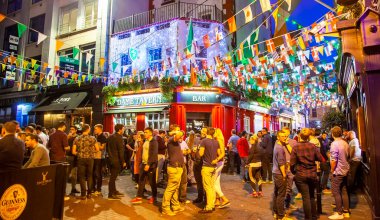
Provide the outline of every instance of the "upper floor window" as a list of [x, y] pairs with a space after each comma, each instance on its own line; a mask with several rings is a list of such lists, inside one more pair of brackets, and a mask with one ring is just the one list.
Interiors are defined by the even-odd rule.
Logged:
[[42, 1], [43, 0], [32, 0], [32, 4], [35, 4]]
[[96, 26], [98, 13], [98, 4], [97, 0], [87, 0], [85, 3], [85, 28], [87, 28], [91, 27]]
[[37, 42], [38, 38], [38, 33], [36, 31], [43, 33], [44, 33], [44, 28], [45, 14], [44, 14], [37, 16], [30, 19], [30, 28], [34, 29], [35, 31], [32, 30], [29, 31], [29, 43], [36, 42]]
[[60, 23], [59, 28], [59, 34], [62, 34], [70, 32], [75, 31], [77, 30], [77, 26], [78, 8], [77, 3], [76, 3], [74, 4], [73, 4], [61, 9]]
[[7, 13], [9, 14], [17, 11], [21, 9], [22, 7], [22, 0], [8, 0], [8, 4]]
[[151, 70], [156, 70], [161, 71], [162, 69], [162, 48], [150, 48], [152, 49], [148, 49], [148, 57], [149, 65]]

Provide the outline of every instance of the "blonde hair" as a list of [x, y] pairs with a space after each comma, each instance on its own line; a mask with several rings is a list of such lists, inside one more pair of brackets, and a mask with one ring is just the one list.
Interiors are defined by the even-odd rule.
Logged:
[[257, 134], [254, 134], [250, 137], [249, 142], [251, 145], [252, 145], [257, 143], [258, 139], [258, 138]]
[[215, 131], [214, 135], [213, 136], [218, 142], [220, 146], [220, 147], [224, 148], [225, 147], [224, 138], [223, 134], [220, 128], [216, 128]]

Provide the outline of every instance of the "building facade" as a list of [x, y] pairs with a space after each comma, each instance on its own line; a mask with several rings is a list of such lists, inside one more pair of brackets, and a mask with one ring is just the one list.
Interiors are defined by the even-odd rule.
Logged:
[[[34, 122], [53, 128], [57, 122], [63, 120], [72, 125], [80, 125], [84, 123], [102, 123], [102, 113], [101, 88], [99, 78], [105, 73], [99, 62], [103, 57], [106, 61], [109, 27], [109, 16], [110, 12], [109, 1], [87, 0], [72, 0], [68, 1], [58, 0], [9, 1], [0, 6], [0, 12], [8, 17], [0, 25], [0, 43], [3, 55], [19, 57], [23, 63], [15, 68], [13, 64], [8, 61], [6, 70], [2, 72], [3, 82], [0, 92], [5, 99], [0, 100], [5, 112], [4, 120], [17, 119], [24, 127], [29, 123]], [[61, 109], [66, 105], [52, 107], [51, 105], [63, 100], [77, 100], [77, 106], [70, 106], [70, 109]], [[22, 36], [18, 36], [18, 23], [27, 26], [27, 30]], [[14, 77], [9, 78], [7, 72], [9, 68], [14, 68]], [[46, 39], [39, 43], [39, 33], [45, 35]], [[80, 92], [86, 92], [85, 96], [78, 101], [75, 97], [81, 97]], [[26, 63], [33, 63], [34, 68], [26, 65]], [[66, 97], [60, 97], [66, 93]]]
[[361, 181], [364, 192], [372, 210], [372, 219], [380, 219], [380, 191], [378, 187], [380, 180], [380, 162], [379, 158], [380, 152], [380, 139], [378, 134], [380, 131], [378, 110], [380, 106], [379, 94], [380, 76], [380, 67], [379, 63], [380, 57], [379, 51], [380, 45], [380, 37], [379, 33], [380, 17], [378, 5], [378, 1], [363, 1], [362, 3], [366, 8], [359, 18], [352, 18], [338, 23], [338, 28], [342, 37], [342, 59], [338, 76], [339, 80], [340, 92], [344, 98], [341, 102], [339, 108], [346, 116], [348, 120], [348, 129], [356, 131], [359, 140], [363, 156]]

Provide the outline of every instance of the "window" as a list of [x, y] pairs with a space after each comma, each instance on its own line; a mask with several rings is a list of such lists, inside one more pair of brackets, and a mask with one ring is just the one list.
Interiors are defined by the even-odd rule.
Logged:
[[[80, 56], [81, 62], [81, 66], [80, 71], [84, 73], [94, 73], [95, 61], [95, 44], [91, 44], [91, 45], [84, 46], [80, 48], [81, 50], [81, 58]], [[87, 54], [89, 53], [93, 55], [91, 59], [88, 62], [87, 58]]]
[[42, 1], [43, 0], [32, 0], [32, 4], [35, 4]]
[[2, 107], [4, 108], [0, 108], [0, 121], [4, 121], [3, 122], [11, 120], [11, 107]]
[[250, 133], [250, 117], [246, 116], [244, 118], [244, 130], [248, 133]]
[[317, 117], [317, 110], [318, 109], [314, 108], [312, 110], [312, 117]]
[[158, 69], [156, 70], [161, 71], [162, 69], [162, 48], [158, 48], [154, 49], [148, 49], [148, 58], [150, 69], [153, 70]]
[[69, 32], [76, 31], [77, 27], [77, 23], [78, 11], [77, 4], [72, 4], [74, 5], [71, 5], [62, 9], [61, 8], [61, 13], [59, 29], [59, 34], [64, 34]]
[[63, 51], [58, 51], [58, 56], [63, 57], [73, 58], [73, 52], [72, 47], [71, 49], [61, 50]]
[[8, 0], [8, 4], [7, 13], [9, 14], [17, 11], [21, 9], [22, 7], [22, 0]]
[[166, 112], [161, 112], [159, 113], [146, 113], [145, 116], [145, 123], [147, 127], [151, 127], [153, 129], [169, 130], [169, 115], [166, 114]]
[[114, 124], [121, 124], [125, 125], [127, 129], [136, 129], [136, 113], [125, 113], [123, 114], [115, 114], [114, 117]]
[[87, 1], [85, 4], [85, 23], [84, 21], [85, 28], [87, 28], [91, 27], [96, 26], [97, 21], [98, 9], [98, 4], [97, 0], [93, 1]]
[[17, 39], [18, 33], [17, 26], [16, 24], [5, 28], [3, 49], [6, 51], [13, 52], [17, 54], [18, 54], [18, 44], [14, 44], [14, 42], [12, 42], [11, 44], [10, 39], [12, 35], [12, 38]]
[[35, 32], [38, 31], [42, 33], [44, 32], [44, 28], [45, 14], [43, 14], [38, 16], [37, 16], [30, 19], [30, 25], [29, 25], [31, 29], [37, 30], [35, 31], [31, 30], [29, 30], [29, 43], [36, 42], [38, 41], [38, 34], [39, 33]]

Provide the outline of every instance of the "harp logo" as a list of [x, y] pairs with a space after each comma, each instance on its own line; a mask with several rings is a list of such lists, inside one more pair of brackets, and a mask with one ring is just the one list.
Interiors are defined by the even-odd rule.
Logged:
[[23, 212], [27, 204], [27, 194], [26, 190], [22, 185], [18, 184], [15, 184], [6, 189], [1, 198], [0, 205], [0, 217], [5, 220], [9, 220], [18, 219], [19, 217]]

